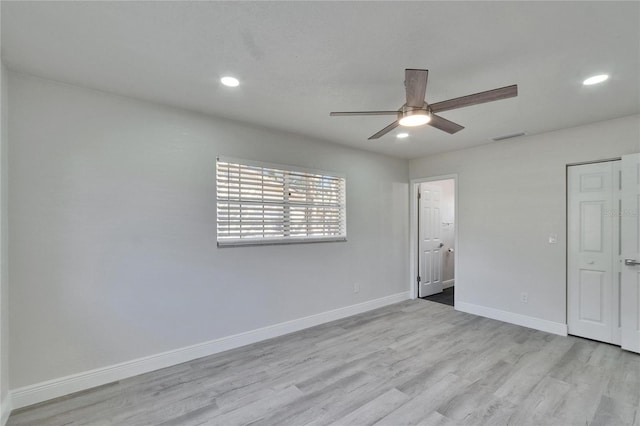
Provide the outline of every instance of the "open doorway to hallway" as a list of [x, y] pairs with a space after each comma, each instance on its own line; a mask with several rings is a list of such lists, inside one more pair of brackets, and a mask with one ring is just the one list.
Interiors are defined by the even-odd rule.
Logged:
[[415, 210], [414, 244], [415, 256], [415, 293], [417, 297], [454, 306], [456, 242], [456, 182], [455, 177], [441, 177], [414, 182]]

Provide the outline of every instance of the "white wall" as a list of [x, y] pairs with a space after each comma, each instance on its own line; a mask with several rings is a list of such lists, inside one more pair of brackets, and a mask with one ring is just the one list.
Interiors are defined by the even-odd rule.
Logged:
[[[408, 161], [323, 143], [299, 136], [249, 126], [158, 105], [38, 79], [9, 72], [11, 114], [9, 118], [11, 162], [9, 188], [11, 283], [10, 291], [11, 385], [12, 389], [286, 321], [372, 299], [407, 291], [408, 227]], [[214, 167], [217, 154], [341, 172], [347, 175], [348, 242], [216, 249]], [[355, 282], [360, 284], [360, 293], [352, 293]]]
[[[545, 320], [566, 325], [566, 284], [565, 275], [566, 253], [566, 194], [565, 165], [570, 163], [610, 158], [640, 151], [640, 115], [623, 118], [539, 135], [489, 144], [474, 148], [431, 156], [410, 161], [410, 177], [415, 178], [458, 173], [458, 236], [456, 282], [456, 300], [469, 304]], [[552, 232], [558, 235], [558, 244], [550, 245], [547, 239]], [[530, 297], [527, 305], [520, 302], [521, 292], [527, 292]]]

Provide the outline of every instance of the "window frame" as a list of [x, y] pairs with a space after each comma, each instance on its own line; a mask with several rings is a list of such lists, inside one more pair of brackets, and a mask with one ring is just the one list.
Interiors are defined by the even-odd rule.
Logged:
[[[217, 247], [221, 248], [228, 247], [274, 245], [299, 244], [333, 242], [347, 242], [346, 174], [338, 172], [252, 160], [234, 157], [216, 156], [215, 173], [216, 215], [216, 235]], [[229, 203], [229, 199], [220, 198], [220, 194], [218, 190], [219, 166], [220, 162], [250, 167], [266, 168], [284, 174], [284, 198], [281, 204], [276, 202], [272, 205], [283, 206], [283, 217], [282, 226], [290, 232], [291, 222], [290, 209], [293, 204], [288, 199], [291, 195], [287, 188], [290, 181], [289, 176], [293, 173], [316, 175], [333, 179], [341, 180], [340, 194], [341, 202], [338, 207], [340, 221], [339, 228], [342, 232], [338, 235], [316, 236], [297, 236], [259, 237], [237, 237], [233, 238], [220, 236], [220, 223], [219, 216], [221, 203]], [[287, 224], [285, 217], [289, 217], [289, 223]]]

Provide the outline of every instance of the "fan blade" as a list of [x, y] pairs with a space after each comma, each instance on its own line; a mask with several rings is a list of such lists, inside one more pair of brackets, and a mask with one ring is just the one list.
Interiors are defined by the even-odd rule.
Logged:
[[469, 106], [513, 97], [517, 96], [518, 92], [517, 84], [505, 87], [491, 90], [474, 94], [448, 100], [429, 105], [432, 112], [441, 112]]
[[374, 115], [396, 115], [400, 112], [396, 111], [356, 111], [352, 112], [330, 112], [330, 116], [353, 116]]
[[397, 120], [392, 123], [386, 127], [375, 134], [368, 138], [368, 140], [377, 139], [386, 134], [394, 129], [399, 126], [399, 122]]
[[428, 124], [438, 129], [446, 132], [450, 134], [453, 134], [465, 128], [460, 125], [435, 114], [431, 114], [431, 119]]
[[426, 90], [428, 75], [428, 70], [414, 69], [405, 69], [405, 78], [406, 100], [407, 106], [412, 107], [423, 108], [425, 101]]

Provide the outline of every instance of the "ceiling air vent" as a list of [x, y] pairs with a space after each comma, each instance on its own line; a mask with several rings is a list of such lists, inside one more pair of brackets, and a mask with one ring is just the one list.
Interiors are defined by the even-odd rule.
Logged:
[[510, 134], [492, 138], [493, 141], [500, 141], [504, 140], [518, 137], [526, 135], [526, 133], [524, 132], [520, 132], [518, 133]]

